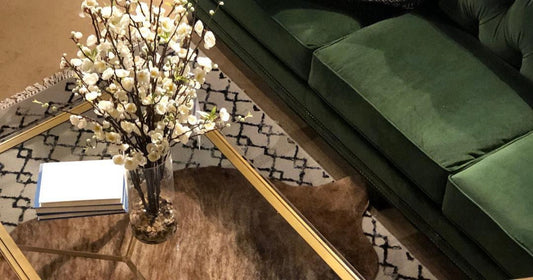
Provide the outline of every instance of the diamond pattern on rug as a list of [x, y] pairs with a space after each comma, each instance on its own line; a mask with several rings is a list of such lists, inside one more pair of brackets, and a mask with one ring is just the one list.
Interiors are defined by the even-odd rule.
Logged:
[[[212, 71], [207, 78], [207, 82], [198, 93], [201, 109], [208, 111], [214, 106], [227, 108], [233, 115], [245, 115], [250, 111], [254, 116], [241, 123], [234, 123], [223, 131], [230, 143], [241, 150], [242, 154], [266, 177], [277, 179], [290, 184], [301, 185], [321, 185], [331, 181], [330, 176], [271, 119], [256, 105], [227, 77], [221, 71]], [[110, 158], [108, 147], [105, 143], [98, 143], [97, 148], [84, 151], [85, 141], [90, 135], [87, 131], [76, 130], [68, 123], [64, 123], [5, 152], [0, 155], [0, 221], [10, 231], [19, 223], [35, 218], [35, 211], [31, 209], [39, 166], [43, 162]], [[378, 253], [380, 268], [377, 279], [436, 279], [433, 275], [415, 259], [383, 225], [367, 212], [363, 220], [363, 230]], [[207, 166], [231, 167], [231, 163], [204, 137], [192, 139], [187, 145], [175, 145], [172, 149], [175, 168], [183, 168]], [[65, 95], [71, 94], [68, 87], [64, 87]]]

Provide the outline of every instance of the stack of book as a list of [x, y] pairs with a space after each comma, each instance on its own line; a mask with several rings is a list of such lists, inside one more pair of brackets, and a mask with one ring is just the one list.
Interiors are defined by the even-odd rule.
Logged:
[[41, 164], [37, 184], [34, 206], [39, 220], [76, 217], [124, 213], [128, 211], [127, 192], [123, 167], [116, 165], [110, 160], [93, 160], [89, 161], [78, 161], [45, 163]]

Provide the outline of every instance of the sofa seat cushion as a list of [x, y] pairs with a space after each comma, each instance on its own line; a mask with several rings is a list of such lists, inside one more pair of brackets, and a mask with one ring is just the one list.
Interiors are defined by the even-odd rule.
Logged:
[[489, 155], [472, 166], [450, 177], [447, 187], [442, 208], [444, 214], [471, 238], [481, 245], [494, 260], [502, 266], [513, 278], [524, 277], [533, 275], [533, 133]]
[[533, 129], [533, 110], [520, 94], [531, 95], [530, 88], [518, 88], [524, 78], [516, 72], [516, 81], [502, 78], [481, 58], [484, 54], [481, 49], [472, 51], [479, 43], [468, 35], [464, 38], [450, 37], [450, 30], [443, 31], [441, 25], [430, 21], [420, 15], [409, 14], [382, 21], [353, 33], [341, 40], [315, 51], [312, 63], [309, 83], [320, 96], [348, 122], [363, 135], [437, 204], [442, 202], [448, 175], [488, 152]]
[[249, 0], [233, 0], [224, 2], [222, 9], [231, 15], [242, 26], [304, 80], [308, 78], [312, 53], [315, 49], [354, 31], [360, 29], [361, 25], [357, 19], [340, 10], [330, 9], [323, 5], [301, 0], [259, 0], [255, 1]]

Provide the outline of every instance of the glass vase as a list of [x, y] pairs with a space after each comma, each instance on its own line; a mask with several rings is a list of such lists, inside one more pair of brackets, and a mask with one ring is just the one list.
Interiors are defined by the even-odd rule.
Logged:
[[149, 244], [157, 244], [163, 242], [176, 232], [177, 226], [177, 222], [172, 199], [174, 195], [174, 182], [172, 160], [170, 153], [161, 158], [160, 162], [149, 162], [144, 166], [127, 172], [128, 182], [128, 198], [130, 225], [134, 236], [142, 242]]

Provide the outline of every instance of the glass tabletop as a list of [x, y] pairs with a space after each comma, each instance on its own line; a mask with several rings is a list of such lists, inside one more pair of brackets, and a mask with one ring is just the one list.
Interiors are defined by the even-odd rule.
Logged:
[[[192, 275], [218, 279], [227, 277], [230, 270], [240, 278], [251, 274], [252, 278], [289, 279], [316, 277], [320, 279], [363, 279], [354, 267], [315, 228], [267, 177], [277, 179], [277, 185], [286, 182], [298, 185], [309, 183], [306, 176], [321, 170], [306, 165], [302, 158], [278, 156], [276, 165], [264, 164], [266, 154], [288, 152], [270, 150], [277, 132], [273, 128], [244, 123], [194, 139], [185, 145], [174, 145], [172, 149], [175, 180], [195, 181], [187, 191], [175, 189], [180, 198], [192, 205], [181, 212], [197, 207], [198, 212], [188, 213], [197, 219], [181, 216], [189, 224], [181, 224], [172, 241], [159, 245], [146, 245], [136, 241], [129, 230], [127, 216], [123, 214], [44, 221], [37, 221], [35, 212], [32, 208], [39, 165], [46, 162], [106, 159], [110, 157], [109, 146], [100, 142], [95, 149], [86, 149], [85, 141], [90, 135], [87, 131], [77, 130], [68, 123], [56, 125], [37, 125], [43, 132], [0, 153], [1, 193], [0, 216], [5, 229], [12, 237], [39, 277], [46, 279], [72, 277], [78, 278], [133, 279], [165, 279], [179, 272], [191, 274], [179, 274], [181, 278]], [[266, 148], [250, 145], [251, 141], [241, 131], [251, 129], [266, 130], [271, 137]], [[8, 255], [0, 261], [0, 275], [15, 275], [5, 260], [11, 261]], [[221, 179], [215, 184], [202, 181], [214, 176], [229, 178], [227, 182]], [[200, 233], [211, 226], [213, 231], [209, 238], [200, 239]], [[203, 106], [214, 106], [209, 97], [204, 97]], [[7, 244], [3, 254], [14, 247]], [[13, 259], [20, 259], [15, 251]], [[3, 241], [9, 238], [1, 235]], [[255, 137], [265, 137], [263, 133]], [[232, 102], [239, 98], [235, 95]], [[31, 272], [28, 279], [33, 279]]]

